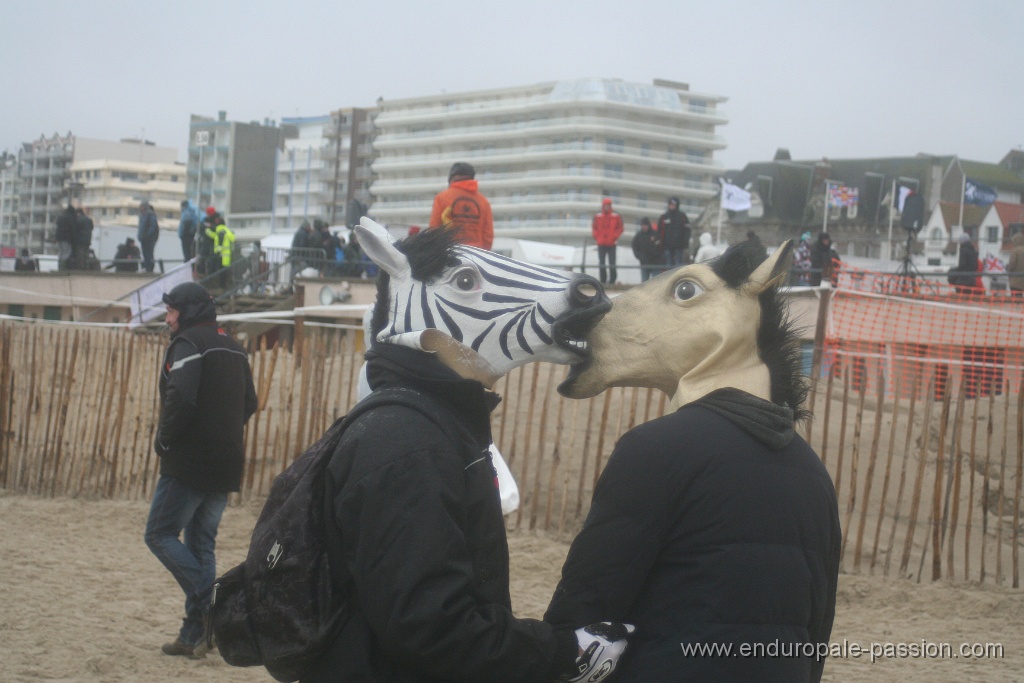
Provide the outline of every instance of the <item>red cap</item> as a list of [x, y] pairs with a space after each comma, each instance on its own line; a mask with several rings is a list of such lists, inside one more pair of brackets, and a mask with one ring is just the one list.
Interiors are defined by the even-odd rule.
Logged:
[[612, 203], [612, 199], [610, 198], [604, 198], [602, 202], [603, 205], [611, 205]]
[[205, 211], [208, 216], [213, 216], [216, 212], [215, 208], [211, 206], [208, 206]]

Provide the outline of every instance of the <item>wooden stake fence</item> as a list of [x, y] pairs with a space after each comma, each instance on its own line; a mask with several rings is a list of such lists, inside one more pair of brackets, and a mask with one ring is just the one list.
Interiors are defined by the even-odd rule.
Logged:
[[[963, 379], [941, 377], [946, 386], [937, 399], [935, 373], [927, 381], [923, 402], [895, 376], [893, 394], [886, 394], [881, 370], [869, 393], [868, 383], [832, 369], [810, 392], [816, 418], [801, 428], [831, 473], [837, 489], [844, 531], [843, 570], [1019, 586], [1022, 488], [1024, 477], [1024, 387], [1011, 387], [1008, 381], [984, 397], [966, 398]], [[158, 418], [157, 377], [167, 339], [107, 330], [66, 330], [33, 325], [0, 325], [0, 488], [32, 495], [147, 500], [152, 494], [160, 465], [152, 447]], [[554, 391], [566, 372], [563, 367], [532, 365], [515, 370], [497, 384], [504, 399], [493, 415], [492, 432], [520, 486], [520, 511], [509, 518], [510, 528], [572, 535], [583, 523], [596, 481], [622, 432], [666, 413], [666, 396], [649, 389], [615, 388], [587, 401], [566, 401]], [[244, 480], [234, 503], [265, 497], [275, 476], [354, 404], [362, 356], [358, 334], [307, 328], [299, 356], [280, 346], [249, 349], [259, 408], [246, 427]]]

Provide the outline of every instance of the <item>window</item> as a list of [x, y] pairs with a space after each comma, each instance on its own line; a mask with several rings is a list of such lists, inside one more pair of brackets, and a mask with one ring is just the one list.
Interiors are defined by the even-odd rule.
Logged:
[[623, 166], [620, 164], [604, 164], [604, 176], [608, 178], [621, 178], [623, 173]]
[[8, 304], [8, 315], [18, 317], [24, 317], [25, 313], [24, 309], [24, 305], [20, 304]]
[[637, 193], [636, 200], [638, 205], [642, 207], [648, 207], [648, 193]]
[[643, 143], [641, 146], [641, 156], [645, 157], [649, 157], [651, 153], [651, 145], [648, 143]]
[[987, 242], [992, 243], [997, 243], [999, 240], [999, 226], [987, 226]]
[[44, 306], [43, 315], [44, 320], [58, 321], [62, 320], [61, 314], [62, 310], [60, 306]]
[[613, 153], [618, 153], [620, 154], [624, 152], [624, 140], [618, 139], [606, 139], [606, 151]]

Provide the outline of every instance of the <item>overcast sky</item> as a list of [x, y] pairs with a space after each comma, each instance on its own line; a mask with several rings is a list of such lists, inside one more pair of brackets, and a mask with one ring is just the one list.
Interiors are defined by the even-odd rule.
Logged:
[[955, 154], [970, 160], [998, 162], [1008, 150], [1024, 146], [1024, 3], [1020, 0], [735, 0], [731, 2], [668, 0], [339, 0], [308, 2], [301, 0], [0, 0], [0, 91], [4, 103], [0, 126], [0, 150], [16, 151], [20, 143], [57, 132], [110, 140], [142, 136], [186, 155], [189, 115], [227, 111], [229, 119], [242, 121], [323, 115], [345, 106], [371, 106], [378, 100], [533, 84], [552, 80], [599, 77], [646, 83], [661, 78], [689, 83], [692, 91], [725, 96], [728, 124], [718, 129], [729, 145], [715, 156], [731, 168], [770, 159], [778, 147], [787, 147], [795, 158]]

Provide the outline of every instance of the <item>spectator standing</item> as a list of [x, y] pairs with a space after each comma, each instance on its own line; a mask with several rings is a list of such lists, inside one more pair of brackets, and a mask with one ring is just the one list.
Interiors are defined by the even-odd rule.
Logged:
[[1007, 267], [1009, 289], [1011, 296], [1019, 297], [1024, 297], [1024, 232], [1017, 232], [1011, 238], [1011, 248]]
[[983, 288], [980, 274], [981, 268], [978, 251], [972, 242], [969, 234], [964, 232], [959, 235], [959, 252], [958, 265], [949, 273], [948, 280], [954, 287], [956, 292], [962, 294], [970, 294]]
[[666, 256], [666, 263], [669, 269], [687, 264], [691, 230], [687, 215], [679, 209], [679, 198], [673, 197], [667, 201], [667, 211], [658, 218], [658, 231], [661, 237]]
[[809, 284], [813, 286], [819, 286], [823, 278], [835, 285], [835, 268], [840, 259], [838, 254], [833, 247], [831, 238], [829, 234], [822, 232], [811, 248], [811, 268]]
[[[154, 449], [160, 458], [160, 473], [145, 530], [145, 544], [169, 571], [185, 594], [185, 616], [176, 640], [161, 647], [163, 654], [196, 658], [206, 655], [202, 645], [215, 575], [215, 538], [229, 492], [239, 491], [243, 467], [243, 427], [258, 405], [246, 352], [217, 325], [214, 298], [199, 284], [190, 282], [178, 285], [163, 295], [171, 337], [159, 376], [160, 416]], [[178, 539], [184, 530], [184, 542]]]
[[72, 267], [80, 269], [88, 269], [90, 262], [91, 243], [94, 224], [92, 220], [83, 208], [79, 207], [76, 211], [72, 251]]
[[336, 252], [339, 246], [339, 242], [335, 236], [331, 234], [327, 223], [320, 219], [314, 219], [313, 224], [313, 234], [315, 238], [314, 248], [319, 247], [323, 254], [321, 258], [320, 267], [321, 272], [325, 272], [330, 269], [332, 262], [336, 260]]
[[801, 236], [799, 245], [794, 251], [793, 270], [791, 281], [792, 284], [806, 286], [810, 284], [811, 258], [811, 242], [812, 236], [809, 231], [805, 231]]
[[[613, 283], [617, 281], [616, 258], [617, 241], [623, 232], [623, 221], [620, 215], [612, 210], [612, 198], [603, 198], [601, 211], [594, 215], [592, 222], [592, 234], [597, 245], [599, 268], [599, 279], [601, 283]], [[608, 269], [606, 272], [606, 260], [608, 265]]]
[[457, 229], [456, 240], [470, 246], [490, 250], [493, 243], [493, 221], [490, 203], [478, 190], [474, 167], [466, 162], [456, 162], [450, 169], [447, 188], [435, 196], [430, 217], [428, 228], [436, 228], [443, 227]]
[[77, 215], [73, 206], [69, 204], [56, 220], [56, 229], [54, 237], [58, 247], [58, 269], [62, 271], [72, 268], [74, 238]]
[[663, 249], [658, 234], [654, 229], [649, 218], [643, 217], [640, 223], [640, 228], [634, 236], [631, 244], [634, 255], [641, 264], [641, 282], [645, 282], [652, 276], [663, 259]]
[[155, 264], [154, 249], [159, 237], [159, 227], [157, 217], [153, 208], [148, 201], [143, 200], [140, 205], [137, 238], [141, 247], [142, 255], [142, 267], [145, 272], [153, 272]]
[[312, 226], [308, 220], [303, 220], [299, 227], [294, 234], [291, 245], [293, 265], [292, 270], [292, 277], [303, 270], [309, 265], [307, 261], [309, 254], [306, 250], [314, 248], [317, 246], [315, 237]]
[[214, 273], [219, 267], [214, 251], [214, 237], [210, 235], [223, 220], [220, 215], [213, 206], [208, 206], [201, 224], [197, 229], [196, 243], [197, 269], [198, 274], [205, 276]]
[[700, 235], [699, 242], [699, 247], [694, 257], [694, 262], [699, 263], [711, 260], [721, 255], [722, 251], [719, 247], [714, 244], [713, 238], [710, 232], [704, 232]]
[[181, 243], [183, 259], [186, 262], [192, 259], [196, 254], [196, 235], [198, 230], [199, 220], [198, 210], [187, 200], [182, 200], [181, 205], [181, 214], [178, 229], [178, 236]]
[[218, 223], [212, 230], [206, 229], [207, 236], [212, 239], [215, 264], [219, 269], [219, 284], [221, 288], [227, 289], [231, 283], [231, 268], [235, 238], [234, 234], [226, 225], [222, 217], [217, 213]]
[[31, 271], [37, 271], [38, 269], [35, 259], [31, 257], [27, 248], [22, 248], [19, 255], [16, 259], [14, 269], [16, 271], [30, 272]]

